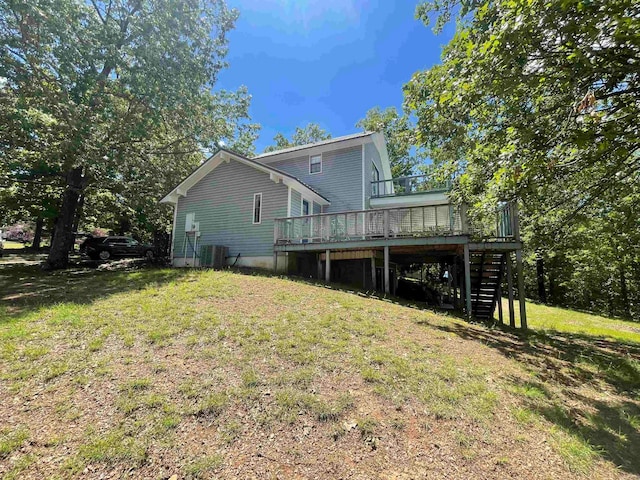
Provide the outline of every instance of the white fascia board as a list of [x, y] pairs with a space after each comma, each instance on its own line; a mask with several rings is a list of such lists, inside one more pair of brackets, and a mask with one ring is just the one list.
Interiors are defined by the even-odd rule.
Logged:
[[159, 203], [169, 203], [173, 204], [177, 203], [177, 198], [180, 196], [185, 197], [189, 189], [203, 178], [220, 164], [223, 159], [222, 154], [225, 152], [219, 151], [208, 159], [198, 168], [193, 172], [166, 196]]
[[169, 204], [172, 205], [176, 205], [179, 197], [173, 190], [172, 192], [165, 196], [159, 203]]
[[377, 132], [373, 134], [372, 133], [371, 137], [375, 146], [380, 154], [383, 171], [385, 177], [384, 180], [388, 180], [392, 179], [392, 173], [391, 173], [389, 156], [384, 135], [382, 132]]
[[362, 145], [370, 141], [371, 134], [353, 139], [323, 144], [293, 151], [285, 151], [279, 154], [275, 153], [271, 155], [263, 157], [259, 156], [254, 159], [265, 164], [288, 159], [316, 155], [325, 152], [358, 146]]
[[298, 181], [294, 179], [274, 171], [272, 168], [255, 161], [251, 161], [227, 151], [219, 151], [202, 164], [201, 166], [182, 182], [171, 192], [160, 201], [162, 203], [168, 203], [175, 204], [179, 196], [186, 196], [189, 189], [195, 185], [224, 161], [227, 163], [231, 160], [250, 166], [269, 175], [271, 180], [277, 183], [281, 182], [288, 186], [294, 187], [298, 191], [322, 205], [331, 205], [328, 201]]
[[316, 193], [312, 190], [300, 183], [290, 178], [284, 177], [283, 182], [286, 186], [290, 187], [297, 191], [307, 199], [312, 200], [321, 205], [330, 205], [330, 202], [325, 199]]

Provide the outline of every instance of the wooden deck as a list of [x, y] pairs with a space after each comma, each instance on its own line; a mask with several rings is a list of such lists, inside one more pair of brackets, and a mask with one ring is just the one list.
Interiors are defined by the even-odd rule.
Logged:
[[[382, 252], [384, 277], [383, 281], [385, 294], [390, 292], [389, 268], [392, 255], [394, 263], [420, 263], [430, 256], [446, 253], [458, 257], [464, 268], [464, 280], [460, 286], [465, 295], [465, 309], [468, 315], [483, 316], [492, 315], [500, 294], [500, 285], [503, 274], [502, 268], [506, 265], [509, 282], [509, 296], [513, 297], [511, 265], [511, 254], [515, 251], [518, 287], [521, 305], [522, 326], [526, 329], [526, 313], [524, 309], [524, 285], [522, 273], [522, 244], [519, 237], [517, 210], [511, 203], [504, 203], [496, 210], [496, 217], [492, 221], [473, 225], [468, 221], [465, 208], [449, 204], [352, 211], [275, 219], [274, 232], [274, 267], [277, 271], [278, 256], [290, 253], [316, 253], [319, 273], [323, 262], [326, 283], [330, 281], [331, 260], [339, 260], [335, 252], [367, 252], [373, 262], [377, 252]], [[495, 270], [493, 263], [501, 265], [499, 270]], [[510, 317], [514, 316], [510, 302]], [[375, 277], [375, 265], [371, 270]]]

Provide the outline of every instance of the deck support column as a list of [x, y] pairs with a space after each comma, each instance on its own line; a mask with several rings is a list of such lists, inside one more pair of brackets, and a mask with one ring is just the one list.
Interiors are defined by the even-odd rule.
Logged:
[[326, 250], [325, 255], [326, 255], [325, 262], [325, 281], [326, 283], [330, 283], [330, 277], [331, 279], [330, 273], [331, 263], [330, 254], [330, 250]]
[[321, 254], [318, 253], [316, 256], [317, 256], [317, 279], [320, 280], [322, 279], [322, 267]]
[[505, 258], [506, 258], [507, 272], [508, 295], [509, 313], [509, 322], [511, 327], [515, 329], [515, 316], [514, 305], [513, 282], [513, 277], [511, 256], [510, 252], [507, 252]]
[[501, 285], [498, 286], [497, 297], [497, 303], [498, 311], [499, 321], [501, 325], [504, 324], [503, 316], [502, 295], [502, 289]]
[[520, 315], [520, 321], [521, 329], [527, 330], [526, 306], [525, 302], [524, 279], [523, 273], [522, 252], [519, 248], [516, 252], [516, 269], [517, 273], [518, 295]]
[[386, 295], [390, 294], [390, 290], [389, 267], [389, 246], [385, 246], [384, 249], [384, 291]]
[[459, 290], [458, 285], [459, 281], [458, 274], [458, 261], [456, 256], [452, 267], [453, 287], [453, 301], [454, 309], [457, 309], [459, 305], [458, 296]]
[[277, 273], [277, 259], [278, 255], [277, 252], [274, 252], [273, 259], [274, 269], [274, 273]]
[[465, 285], [466, 309], [466, 314], [469, 319], [472, 317], [471, 288], [470, 258], [469, 247], [468, 243], [464, 243], [464, 263]]
[[371, 258], [371, 269], [372, 287], [373, 291], [375, 291], [377, 286], [376, 285], [376, 263], [375, 252], [373, 252], [373, 254]]

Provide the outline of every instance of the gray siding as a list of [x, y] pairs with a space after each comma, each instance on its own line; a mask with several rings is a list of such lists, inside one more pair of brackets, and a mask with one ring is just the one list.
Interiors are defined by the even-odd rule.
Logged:
[[362, 209], [363, 203], [362, 178], [362, 146], [358, 146], [336, 150], [328, 151], [322, 154], [322, 173], [309, 174], [309, 156], [306, 155], [290, 159], [272, 162], [268, 165], [292, 175], [311, 187], [331, 201], [331, 205], [324, 208], [326, 213], [337, 212]]
[[301, 194], [295, 190], [292, 189], [291, 194], [291, 212], [290, 212], [292, 217], [301, 215]]
[[[232, 160], [228, 163], [222, 163], [187, 192], [187, 196], [179, 198], [176, 224], [174, 257], [179, 258], [183, 257], [185, 238], [186, 213], [195, 213], [195, 221], [199, 222], [201, 235], [198, 245], [220, 245], [229, 247], [229, 255], [234, 257], [240, 253], [243, 257], [254, 256], [267, 256], [273, 254], [274, 218], [285, 217], [287, 213], [288, 187], [281, 183], [277, 184], [270, 180], [269, 175], [254, 168]], [[261, 224], [253, 224], [253, 199], [255, 193], [262, 193], [262, 215]]]
[[321, 205], [314, 202], [313, 203], [313, 214], [318, 214], [322, 213], [322, 207]]
[[365, 144], [365, 197], [366, 208], [369, 208], [369, 202], [371, 195], [372, 187], [371, 182], [373, 179], [372, 171], [373, 172], [372, 164], [375, 164], [380, 174], [380, 180], [385, 180], [384, 172], [382, 168], [382, 164], [380, 154], [373, 142]]

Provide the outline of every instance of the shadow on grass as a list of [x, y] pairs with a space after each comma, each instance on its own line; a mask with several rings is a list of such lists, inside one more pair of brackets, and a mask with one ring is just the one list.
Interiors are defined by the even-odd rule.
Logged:
[[54, 304], [68, 302], [79, 304], [86, 304], [107, 296], [117, 293], [140, 290], [152, 285], [164, 284], [175, 280], [188, 273], [188, 269], [173, 269], [148, 266], [115, 271], [103, 271], [96, 269], [94, 265], [77, 265], [65, 270], [50, 272], [43, 272], [38, 264], [2, 262], [0, 266], [0, 323], [8, 321], [20, 315]]
[[285, 279], [291, 281], [311, 286], [318, 287], [333, 291], [356, 295], [362, 298], [368, 298], [385, 302], [417, 310], [435, 314], [463, 319], [467, 319], [461, 312], [450, 309], [443, 308], [420, 301], [403, 299], [404, 298], [386, 294], [380, 291], [360, 288], [351, 285], [332, 282], [327, 284], [322, 280], [311, 277], [304, 277], [291, 274], [285, 275], [264, 270], [260, 270], [244, 268], [236, 268], [231, 270], [235, 273]]
[[[510, 379], [513, 385], [525, 392], [523, 398], [527, 407], [565, 431], [587, 441], [599, 455], [613, 462], [622, 469], [633, 474], [640, 474], [640, 457], [637, 450], [640, 443], [640, 407], [635, 401], [640, 393], [640, 344], [633, 342], [613, 341], [582, 334], [567, 334], [542, 332], [515, 333], [506, 327], [486, 328], [477, 328], [470, 324], [459, 324], [435, 325], [424, 321], [429, 327], [452, 333], [467, 340], [476, 341], [495, 349], [506, 357], [515, 359], [535, 373], [537, 381], [526, 383], [516, 377]], [[606, 390], [615, 392], [618, 397], [612, 397], [609, 403], [579, 394], [581, 387], [590, 387], [598, 393], [604, 385]], [[553, 397], [546, 385], [557, 385], [561, 393]], [[538, 393], [532, 395], [532, 388]]]

